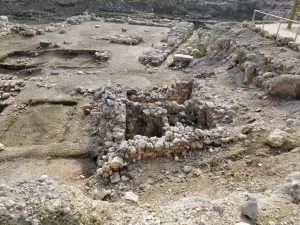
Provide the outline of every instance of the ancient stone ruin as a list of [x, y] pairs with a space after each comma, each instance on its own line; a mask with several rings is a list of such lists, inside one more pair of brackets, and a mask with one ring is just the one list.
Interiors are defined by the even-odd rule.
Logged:
[[216, 106], [211, 102], [201, 100], [197, 81], [192, 80], [190, 81], [181, 81], [165, 87], [152, 89], [148, 92], [141, 91], [134, 89], [127, 90], [120, 85], [112, 82], [107, 83], [105, 89], [95, 93], [95, 99], [91, 111], [91, 116], [93, 123], [92, 138], [90, 144], [91, 149], [93, 150], [99, 167], [97, 174], [106, 177], [110, 176], [113, 178], [120, 175], [115, 175], [120, 170], [125, 167], [130, 163], [138, 160], [160, 156], [165, 156], [170, 157], [176, 155], [185, 153], [190, 150], [201, 150], [208, 146], [220, 145], [223, 137], [223, 142], [230, 142], [230, 138], [226, 139], [228, 134], [224, 133], [219, 134], [219, 138], [209, 141], [210, 137], [214, 133], [214, 129], [219, 119], [218, 113], [214, 110]]

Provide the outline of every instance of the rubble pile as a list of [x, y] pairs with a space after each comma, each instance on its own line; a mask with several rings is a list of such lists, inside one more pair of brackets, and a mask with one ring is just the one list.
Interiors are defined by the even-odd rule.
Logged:
[[175, 53], [177, 54], [181, 54], [193, 56], [197, 58], [197, 54], [200, 50], [199, 47], [207, 47], [208, 43], [209, 45], [210, 34], [211, 36], [211, 31], [206, 29], [200, 28], [198, 30], [194, 31], [193, 35], [189, 38], [186, 42], [179, 46]]
[[211, 31], [206, 29], [200, 28], [198, 30], [194, 31], [190, 38], [189, 38], [182, 44], [177, 48], [173, 56], [173, 57], [168, 59], [168, 66], [172, 69], [180, 69], [186, 67], [192, 62], [196, 59], [198, 59], [202, 58], [206, 56], [207, 50], [206, 50], [209, 42]]
[[163, 156], [161, 155], [170, 156], [174, 154], [181, 154], [190, 150], [200, 150], [209, 145], [220, 145], [235, 140], [225, 129], [216, 126], [216, 122], [224, 118], [213, 109], [216, 107], [213, 103], [200, 100], [198, 90], [197, 82], [191, 81], [179, 81], [168, 87], [154, 89], [149, 92], [141, 92], [132, 89], [127, 91], [121, 86], [115, 83], [109, 82], [104, 90], [95, 93], [95, 101], [91, 110], [92, 128], [92, 138], [90, 143], [90, 147], [97, 158], [98, 169], [96, 174], [106, 177], [111, 176], [111, 180], [115, 180], [115, 177], [121, 178], [118, 171], [125, 167], [130, 163], [139, 160], [150, 157]]
[[156, 19], [157, 20], [142, 19], [135, 19], [129, 18], [128, 20], [128, 24], [137, 25], [148, 26], [165, 27], [173, 27], [174, 25], [174, 21], [168, 20], [164, 19], [166, 20]]
[[154, 47], [146, 51], [140, 56], [139, 57], [139, 61], [143, 64], [148, 64], [152, 66], [157, 66], [161, 64], [167, 57], [170, 54], [183, 42], [193, 33], [194, 26], [192, 23], [186, 22], [180, 22], [170, 29], [167, 34], [163, 36], [161, 42], [168, 43], [155, 47]]
[[66, 222], [74, 224], [101, 224], [100, 219], [90, 213], [93, 206], [90, 200], [84, 196], [80, 190], [68, 186], [62, 185], [56, 181], [49, 179], [47, 175], [42, 175], [39, 179], [29, 180], [19, 182], [13, 185], [9, 185], [1, 184], [0, 189], [1, 196], [0, 201], [1, 214], [0, 219], [1, 223], [8, 224], [28, 224], [26, 223], [35, 224], [62, 224]]
[[109, 39], [111, 43], [121, 44], [130, 45], [137, 45], [142, 42], [143, 42], [143, 39], [141, 37], [137, 36], [133, 36], [119, 35], [115, 35], [108, 38]]
[[[212, 63], [223, 60], [228, 60], [228, 70], [234, 70], [234, 68], [239, 68], [243, 75], [237, 79], [237, 82], [246, 85], [254, 84], [258, 87], [262, 88], [269, 94], [282, 97], [288, 97], [299, 98], [300, 72], [299, 67], [292, 66], [298, 63], [297, 57], [293, 57], [288, 60], [281, 60], [274, 54], [267, 54], [261, 51], [260, 43], [265, 41], [267, 46], [272, 44], [272, 42], [268, 40], [245, 28], [236, 29], [231, 27], [229, 24], [225, 24], [222, 28], [218, 24], [216, 27], [214, 37], [213, 44], [209, 46], [209, 54], [206, 60]], [[279, 47], [281, 52], [285, 51], [283, 48]], [[217, 35], [218, 31], [223, 35]], [[243, 43], [242, 43], [238, 40], [243, 40]], [[235, 31], [231, 32], [233, 28]]]
[[273, 41], [279, 46], [285, 46], [296, 51], [300, 51], [300, 44], [295, 42], [295, 39], [291, 37], [283, 37], [278, 34], [271, 34], [267, 31], [262, 29], [262, 27], [259, 27], [254, 24], [256, 23], [244, 21], [246, 22], [243, 22], [242, 26], [247, 28], [250, 30], [255, 32], [259, 34], [263, 37], [267, 38]]
[[26, 83], [22, 79], [18, 79], [17, 77], [9, 75], [6, 75], [0, 74], [0, 112], [6, 107], [12, 103], [15, 96], [17, 96], [17, 95], [25, 85]]
[[174, 26], [176, 22], [171, 20], [165, 19], [156, 19], [144, 18], [140, 16], [138, 17], [128, 17], [120, 16], [117, 16], [113, 17], [107, 17], [103, 20], [106, 22], [119, 23], [127, 23], [133, 25], [147, 26], [164, 27], [172, 27]]
[[92, 14], [90, 14], [84, 13], [86, 14], [70, 17], [68, 18], [63, 22], [56, 23], [52, 22], [47, 26], [43, 29], [35, 27], [36, 26], [31, 26], [24, 24], [20, 24], [9, 22], [8, 18], [5, 16], [1, 16], [0, 21], [0, 36], [7, 35], [11, 33], [16, 33], [26, 37], [32, 37], [38, 35], [44, 35], [46, 31], [47, 32], [55, 32], [59, 31], [61, 33], [66, 33], [65, 28], [69, 27], [71, 25], [77, 25], [93, 20], [100, 20]]
[[0, 36], [8, 35], [12, 33], [17, 33], [24, 36], [29, 37], [35, 36], [36, 35], [40, 35], [44, 34], [44, 31], [37, 28], [36, 27], [23, 24], [17, 24], [10, 22], [6, 16], [0, 16], [4, 18], [0, 19]]
[[95, 15], [93, 14], [84, 13], [83, 15], [73, 16], [66, 19], [66, 23], [70, 24], [71, 25], [78, 25], [83, 23], [86, 22], [93, 20], [95, 20]]
[[3, 36], [9, 34], [11, 31], [11, 25], [8, 21], [8, 17], [6, 16], [0, 16], [0, 36]]
[[104, 19], [105, 22], [116, 23], [126, 23], [127, 21], [128, 20], [124, 17], [119, 17], [121, 18], [117, 17], [109, 17]]

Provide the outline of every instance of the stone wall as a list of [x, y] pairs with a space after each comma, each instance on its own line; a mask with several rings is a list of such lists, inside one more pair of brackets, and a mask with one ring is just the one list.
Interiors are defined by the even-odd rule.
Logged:
[[120, 177], [119, 171], [131, 164], [137, 161], [151, 157], [164, 156], [170, 157], [171, 155], [184, 154], [188, 151], [193, 150], [202, 150], [210, 146], [219, 146], [234, 140], [225, 130], [220, 130], [216, 125], [225, 117], [215, 110], [217, 106], [213, 103], [202, 100], [199, 85], [195, 79], [191, 81], [179, 81], [169, 86], [161, 88], [154, 88], [148, 91], [144, 91], [131, 89], [126, 91], [121, 85], [112, 82], [108, 82], [105, 88], [96, 92], [90, 116], [91, 128], [90, 150], [94, 153], [98, 166], [97, 174], [111, 179], [113, 183], [118, 181]]
[[107, 12], [123, 12], [127, 13], [140, 11], [152, 13], [175, 15], [182, 15], [198, 19], [220, 18], [243, 19], [250, 19], [254, 9], [261, 9], [278, 13], [282, 15], [286, 15], [290, 6], [290, 1], [278, 0], [228, 0], [224, 1], [218, 0], [166, 0], [162, 1], [156, 0], [87, 0], [23, 0], [19, 1], [13, 0], [0, 0], [0, 14], [12, 14], [23, 17], [49, 17], [51, 18], [69, 16], [73, 14], [80, 13], [86, 10], [90, 12], [99, 13], [104, 11]]

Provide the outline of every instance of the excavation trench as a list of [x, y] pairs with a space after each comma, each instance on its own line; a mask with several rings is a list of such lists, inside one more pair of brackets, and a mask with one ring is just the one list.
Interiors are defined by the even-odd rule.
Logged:
[[162, 136], [164, 132], [163, 127], [163, 123], [162, 118], [158, 117], [148, 117], [144, 115], [141, 113], [137, 115], [137, 114], [130, 110], [127, 110], [126, 121], [126, 139], [133, 139], [135, 135], [139, 135], [149, 137], [162, 137]]

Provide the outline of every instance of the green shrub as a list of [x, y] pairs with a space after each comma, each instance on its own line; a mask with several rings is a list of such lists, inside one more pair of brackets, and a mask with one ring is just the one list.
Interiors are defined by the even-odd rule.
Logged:
[[193, 54], [192, 52], [194, 58], [201, 58], [205, 56], [206, 56], [206, 45], [202, 43], [199, 43], [195, 49], [193, 50]]

